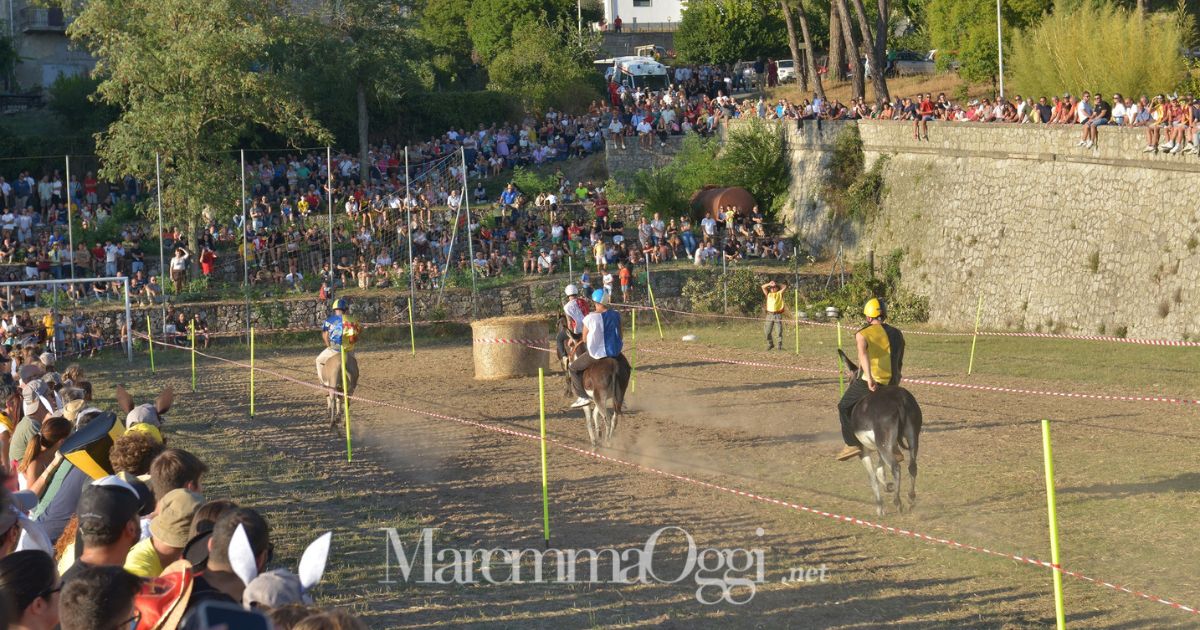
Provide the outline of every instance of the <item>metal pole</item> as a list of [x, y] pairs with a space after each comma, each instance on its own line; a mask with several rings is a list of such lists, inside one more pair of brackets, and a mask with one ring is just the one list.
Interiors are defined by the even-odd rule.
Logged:
[[999, 80], [999, 94], [1002, 99], [1004, 95], [1004, 74], [1003, 51], [1002, 29], [1001, 16], [1001, 0], [996, 0], [996, 7], [997, 34], [998, 46], [998, 58]]
[[582, 21], [581, 4], [581, 0], [577, 0], [577, 38], [580, 46], [582, 46]]
[[455, 215], [452, 231], [452, 238], [446, 256], [446, 262], [441, 276], [441, 280], [439, 289], [438, 304], [440, 305], [445, 286], [449, 268], [452, 260], [453, 250], [454, 244], [456, 240], [459, 221], [461, 214], [462, 207], [460, 203], [459, 208]]
[[329, 224], [328, 233], [329, 260], [331, 277], [331, 282], [334, 275], [334, 267], [333, 220], [333, 213], [332, 209], [333, 203], [332, 168], [331, 146], [327, 146], [327, 194], [326, 199], [327, 203]]
[[65, 157], [66, 166], [67, 188], [68, 235], [69, 239], [69, 252], [67, 257], [71, 260], [70, 269], [70, 278], [75, 281], [74, 241], [73, 240], [73, 215], [70, 191], [70, 162], [69, 155]]
[[[156, 160], [156, 190], [158, 217], [158, 232], [160, 248], [160, 259], [159, 274], [164, 287], [170, 276], [162, 277], [167, 264], [165, 258], [163, 234], [162, 193], [160, 153], [156, 152], [155, 156]], [[166, 319], [165, 310], [165, 299], [161, 307], [164, 324]]]
[[246, 171], [244, 149], [240, 150], [241, 178], [241, 199], [240, 203], [242, 212], [242, 224], [241, 229], [243, 252], [242, 250], [244, 272], [243, 283], [244, 287], [248, 287], [248, 254], [249, 248], [247, 233], [247, 218], [246, 185], [245, 177]]
[[130, 277], [124, 277], [125, 309], [126, 337], [126, 343], [127, 357], [130, 363], [133, 361], [132, 330], [130, 287]]
[[466, 205], [467, 227], [467, 238], [469, 258], [469, 267], [471, 275], [472, 291], [472, 306], [473, 314], [477, 315], [476, 308], [476, 281], [474, 265], [473, 242], [473, 235], [471, 227], [471, 215], [469, 203], [469, 192], [467, 182], [467, 165], [465, 159], [465, 150], [460, 146], [460, 156], [463, 168], [462, 175], [462, 203]]

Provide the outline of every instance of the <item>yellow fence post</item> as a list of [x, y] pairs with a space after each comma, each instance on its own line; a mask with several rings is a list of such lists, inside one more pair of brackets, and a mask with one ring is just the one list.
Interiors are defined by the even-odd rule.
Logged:
[[795, 333], [795, 353], [798, 357], [800, 345], [798, 299], [798, 287], [794, 291], [794, 307], [793, 309]]
[[155, 367], [152, 332], [150, 315], [147, 313], [146, 318], [147, 335], [150, 363], [152, 374], [156, 372]]
[[249, 330], [250, 350], [250, 417], [253, 418], [255, 414], [255, 331], [252, 325]]
[[1049, 421], [1044, 419], [1041, 422], [1042, 429], [1045, 473], [1046, 479], [1049, 528], [1051, 543], [1051, 557], [1056, 615], [1056, 623], [1059, 630], [1065, 629], [1065, 618], [1063, 594], [1063, 584], [1060, 560], [1059, 534], [1058, 533], [1053, 461]]
[[194, 320], [189, 323], [189, 333], [191, 345], [191, 387], [193, 394], [196, 390], [196, 358], [195, 335], [195, 331]]
[[413, 308], [411, 296], [408, 300], [408, 309], [410, 333], [411, 354], [415, 356], [415, 331], [413, 319]]
[[349, 407], [348, 386], [348, 378], [346, 369], [345, 348], [343, 344], [340, 351], [341, 359], [342, 395], [344, 404], [345, 426], [347, 449], [347, 461], [351, 463], [352, 459], [351, 430], [351, 419]]
[[636, 340], [637, 318], [637, 309], [631, 309], [632, 333], [632, 344], [630, 360], [631, 373], [630, 378], [630, 387], [631, 393], [636, 393]]
[[[844, 375], [843, 371], [844, 367], [839, 355], [837, 358], [838, 371], [839, 377], [839, 390], [842, 395], [845, 391]], [[837, 344], [838, 350], [842, 350], [842, 337], [840, 319], [837, 323]], [[865, 369], [869, 369], [869, 366], [861, 366]]]
[[648, 281], [647, 286], [648, 294], [650, 298], [655, 317], [657, 327], [660, 339], [664, 339], [661, 323], [652, 288]]
[[968, 369], [968, 375], [972, 375], [976, 345], [980, 322], [983, 297], [982, 293], [978, 299], [977, 310], [970, 354]]
[[548, 504], [548, 487], [546, 425], [544, 385], [544, 368], [539, 368], [539, 377], [538, 381], [539, 391], [540, 442], [542, 494], [543, 502], [543, 522], [545, 547], [549, 548], [550, 530]]

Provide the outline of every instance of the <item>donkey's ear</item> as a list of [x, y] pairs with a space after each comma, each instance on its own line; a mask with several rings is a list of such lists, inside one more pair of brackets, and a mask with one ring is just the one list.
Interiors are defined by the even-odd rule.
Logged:
[[325, 570], [331, 542], [332, 532], [326, 532], [311, 543], [306, 549], [300, 561], [298, 573], [303, 589], [307, 591], [316, 585], [320, 580]]
[[126, 414], [130, 412], [135, 406], [132, 396], [126, 390], [123, 385], [118, 385], [116, 389], [116, 400], [119, 408]]
[[157, 398], [155, 404], [155, 408], [159, 414], [165, 414], [170, 408], [173, 403], [174, 395], [173, 387], [168, 384], [162, 391]]
[[247, 585], [258, 575], [257, 559], [254, 554], [243, 525], [239, 524], [229, 543], [228, 556], [230, 564], [235, 574]]
[[837, 351], [841, 359], [851, 373], [859, 371], [859, 367], [850, 360], [843, 350], [839, 348]]

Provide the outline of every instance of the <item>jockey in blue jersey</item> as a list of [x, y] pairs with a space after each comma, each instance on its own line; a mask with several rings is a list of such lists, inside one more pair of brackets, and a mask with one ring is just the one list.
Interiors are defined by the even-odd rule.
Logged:
[[617, 312], [609, 309], [604, 302], [605, 292], [601, 289], [597, 289], [591, 295], [595, 310], [583, 318], [583, 337], [581, 342], [585, 348], [569, 365], [570, 376], [573, 388], [578, 397], [571, 407], [580, 408], [591, 403], [583, 387], [583, 371], [598, 361], [610, 357], [616, 359], [623, 375], [629, 374], [629, 364], [622, 353], [623, 343], [621, 332], [621, 318]]
[[[318, 377], [323, 386], [332, 386], [325, 382], [324, 371], [325, 365], [331, 358], [338, 357], [341, 351], [344, 337], [349, 321], [346, 317], [348, 309], [348, 302], [343, 298], [337, 298], [332, 305], [333, 313], [322, 323], [322, 336], [326, 346], [318, 356], [316, 360], [316, 366]], [[348, 344], [347, 351], [351, 348], [353, 344]]]

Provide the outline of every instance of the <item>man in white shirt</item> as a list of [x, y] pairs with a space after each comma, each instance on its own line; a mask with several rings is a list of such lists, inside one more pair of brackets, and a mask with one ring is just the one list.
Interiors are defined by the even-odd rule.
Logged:
[[614, 148], [619, 145], [621, 149], [626, 149], [624, 134], [623, 135], [624, 126], [618, 117], [614, 116], [608, 127], [608, 141]]
[[709, 215], [707, 215], [700, 221], [703, 233], [706, 237], [715, 238], [716, 221]]

